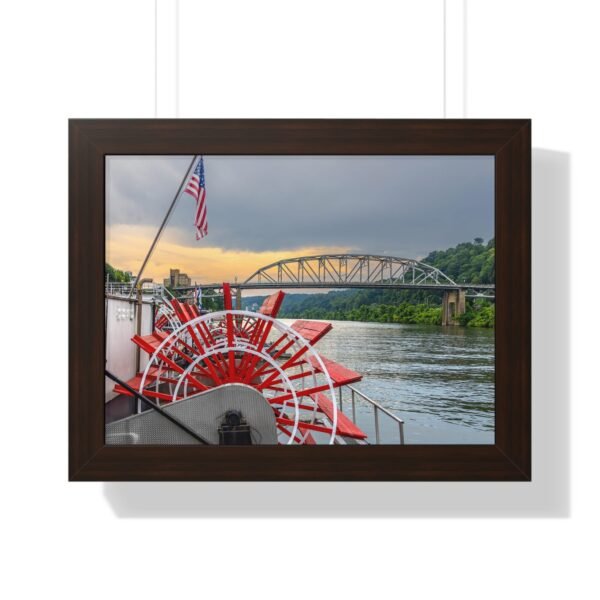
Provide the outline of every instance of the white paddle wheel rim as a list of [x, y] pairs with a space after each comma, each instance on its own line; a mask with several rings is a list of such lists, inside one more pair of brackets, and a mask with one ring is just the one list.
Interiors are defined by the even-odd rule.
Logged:
[[166, 302], [162, 302], [158, 309], [157, 314], [159, 317], [164, 316], [172, 330], [177, 329], [181, 324], [181, 322], [173, 308]]
[[[199, 325], [205, 325], [210, 330], [209, 324], [216, 320], [221, 322], [211, 329], [221, 331], [223, 327], [222, 322], [228, 315], [253, 319], [256, 324], [261, 321], [268, 323], [302, 350], [316, 361], [319, 370], [326, 380], [326, 390], [330, 396], [332, 414], [329, 418], [332, 428], [328, 444], [334, 444], [337, 433], [338, 410], [335, 397], [333, 382], [320, 356], [303, 336], [277, 319], [260, 313], [242, 310], [226, 310], [204, 314], [184, 323], [170, 333], [157, 347], [151, 356], [144, 370], [138, 391], [143, 395], [148, 374], [154, 364], [159, 368], [155, 382], [158, 388], [163, 367], [168, 371], [172, 371], [161, 357], [170, 351], [175, 356], [175, 346], [179, 341], [189, 345], [192, 336], [190, 330]], [[263, 359], [277, 370], [290, 390], [295, 408], [294, 428], [287, 444], [293, 444], [299, 425], [299, 403], [294, 385], [290, 379], [267, 351], [265, 345], [259, 350], [256, 345], [236, 335], [234, 344], [228, 346], [226, 338], [221, 341], [198, 353], [183, 373], [179, 373], [178, 390], [182, 380], [188, 377], [191, 369], [205, 358], [230, 351], [251, 354]], [[316, 368], [308, 361], [314, 381], [316, 381]], [[301, 438], [301, 442], [305, 441], [311, 431], [307, 431]], [[313, 421], [317, 411], [316, 402], [313, 412]], [[173, 401], [177, 401], [176, 392], [173, 396]], [[290, 399], [284, 401], [285, 407]], [[187, 395], [187, 380], [185, 389]]]

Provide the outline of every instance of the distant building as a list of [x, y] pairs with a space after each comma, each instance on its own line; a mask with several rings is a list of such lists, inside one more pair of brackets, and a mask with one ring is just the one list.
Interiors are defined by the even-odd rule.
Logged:
[[179, 269], [170, 269], [170, 274], [169, 278], [164, 278], [164, 285], [172, 288], [179, 287], [187, 287], [191, 285], [191, 280], [189, 276], [184, 273], [180, 273]]

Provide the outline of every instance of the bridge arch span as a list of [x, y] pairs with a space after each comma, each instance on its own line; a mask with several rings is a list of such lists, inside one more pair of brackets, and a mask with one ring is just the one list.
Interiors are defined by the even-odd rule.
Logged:
[[280, 285], [290, 287], [336, 287], [383, 286], [450, 289], [459, 287], [454, 281], [438, 269], [417, 260], [383, 255], [361, 254], [329, 254], [323, 255], [298, 257], [285, 259], [267, 265], [257, 270], [241, 284], [246, 287], [253, 285], [261, 286], [272, 285]]

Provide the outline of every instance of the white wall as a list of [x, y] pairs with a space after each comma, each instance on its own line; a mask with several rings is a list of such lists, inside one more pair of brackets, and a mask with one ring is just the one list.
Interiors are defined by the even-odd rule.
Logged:
[[[130, 339], [135, 335], [137, 326], [137, 314], [138, 306], [136, 301], [111, 297], [105, 300], [106, 330], [106, 368], [122, 380], [127, 381], [136, 374], [136, 347]], [[152, 312], [153, 308], [151, 302], [144, 302], [142, 305], [141, 336], [152, 333]], [[105, 383], [105, 395], [107, 402], [117, 395], [112, 391], [115, 383], [106, 378]], [[148, 355], [140, 351], [140, 369], [144, 369], [148, 360]]]
[[[8, 360], [6, 382], [19, 382], [16, 397], [5, 403], [3, 436], [2, 553], [1, 592], [6, 598], [169, 598], [226, 595], [224, 585], [240, 582], [249, 594], [264, 598], [478, 598], [591, 597], [596, 586], [598, 517], [597, 464], [597, 278], [595, 272], [598, 218], [598, 16], [595, 2], [468, 1], [465, 39], [460, 1], [447, 0], [446, 100], [443, 91], [443, 1], [198, 2], [180, 0], [180, 68], [175, 70], [173, 2], [159, 0], [158, 92], [155, 98], [154, 4], [148, 0], [38, 1], [4, 3], [0, 29], [3, 92], [1, 96], [3, 230], [0, 241], [4, 261], [29, 273], [39, 289], [13, 290], [2, 294], [3, 330]], [[67, 484], [67, 217], [67, 117], [237, 116], [360, 117], [444, 116], [451, 115], [534, 118], [535, 172], [534, 227], [534, 482], [530, 484], [120, 484]], [[11, 411], [27, 425], [10, 424]], [[180, 78], [179, 96], [169, 83]]]

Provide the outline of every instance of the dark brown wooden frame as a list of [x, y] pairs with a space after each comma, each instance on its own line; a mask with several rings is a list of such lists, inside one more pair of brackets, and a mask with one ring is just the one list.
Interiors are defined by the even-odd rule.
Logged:
[[[262, 481], [285, 480], [448, 480], [527, 481], [531, 479], [531, 271], [531, 122], [527, 120], [71, 120], [69, 126], [69, 477], [70, 481], [103, 480], [245, 480]], [[105, 156], [113, 154], [154, 155], [183, 154], [285, 155], [387, 155], [494, 155], [495, 161], [496, 313], [496, 420], [495, 445], [321, 446], [245, 447], [169, 446], [132, 446], [110, 447], [104, 445], [104, 356]]]

